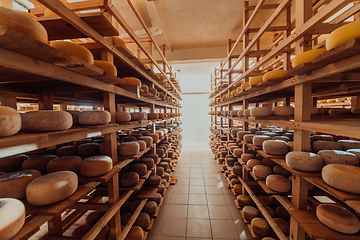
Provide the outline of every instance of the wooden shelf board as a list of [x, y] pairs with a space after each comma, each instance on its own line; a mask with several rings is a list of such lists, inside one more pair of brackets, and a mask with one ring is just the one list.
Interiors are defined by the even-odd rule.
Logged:
[[240, 213], [245, 224], [251, 224], [251, 221], [247, 220], [244, 215], [242, 211], [240, 211]]
[[[89, 37], [58, 16], [50, 16], [46, 17], [40, 17], [35, 19], [42, 24], [45, 28], [47, 30], [48, 36], [49, 41], [54, 40], [70, 39], [81, 38], [85, 38]], [[98, 12], [92, 13], [76, 14], [84, 21], [100, 34], [103, 36], [117, 36], [120, 34], [103, 13]]]
[[271, 160], [278, 164], [285, 169], [293, 174], [295, 174], [302, 177], [307, 177], [305, 176], [312, 177], [321, 177], [321, 172], [313, 173], [304, 172], [293, 169], [287, 165], [285, 160], [283, 159], [275, 158], [271, 159]]
[[249, 116], [248, 119], [251, 120], [290, 120], [294, 119], [294, 116], [271, 116], [255, 117]]
[[44, 43], [38, 41], [24, 34], [6, 26], [0, 24], [0, 47], [2, 47], [27, 56], [47, 62], [64, 61], [68, 59], [68, 55]]
[[150, 221], [149, 225], [146, 227], [145, 231], [147, 232], [151, 231], [152, 228], [155, 220], [155, 218], [151, 218]]
[[152, 170], [150, 169], [146, 171], [148, 172], [144, 175], [139, 178], [141, 179], [148, 179], [148, 178], [152, 172]]
[[261, 239], [265, 237], [263, 236], [257, 235], [253, 230], [251, 226], [251, 224], [246, 224], [253, 239], [254, 240], [261, 240]]
[[108, 73], [104, 72], [104, 74], [99, 76], [94, 76], [94, 78], [107, 83], [112, 84], [121, 84], [125, 82], [120, 78], [116, 76], [111, 75]]
[[303, 74], [319, 68], [324, 66], [326, 64], [320, 64], [308, 63], [304, 63], [283, 73], [283, 76], [286, 77], [292, 77], [294, 76]]
[[279, 156], [266, 154], [263, 150], [258, 150], [258, 153], [265, 158], [270, 159], [285, 159], [285, 156]]
[[143, 155], [147, 153], [147, 152], [152, 148], [148, 147], [142, 151], [138, 151], [140, 152], [135, 155], [131, 156], [124, 156], [118, 155], [118, 160], [134, 159], [138, 159], [139, 158]]
[[81, 182], [99, 182], [103, 183], [107, 182], [116, 174], [120, 172], [121, 168], [121, 167], [118, 166], [119, 163], [118, 163], [106, 174], [101, 176], [93, 177], [86, 177], [82, 176], [79, 172], [78, 181]]
[[242, 208], [239, 204], [237, 200], [235, 199], [234, 201], [236, 206], [238, 210], [241, 210]]
[[144, 232], [144, 236], [143, 240], [146, 240], [148, 236], [149, 233], [146, 231]]
[[277, 83], [281, 82], [289, 78], [290, 77], [285, 77], [283, 78], [272, 79], [268, 80], [264, 81], [264, 80], [257, 85], [259, 87], [265, 87], [276, 84]]
[[346, 240], [355, 239], [360, 239], [360, 231], [356, 234], [343, 234], [333, 230], [327, 227], [319, 221], [316, 215], [315, 211], [301, 210], [290, 210], [289, 213], [299, 224], [304, 231], [308, 234], [311, 239], [320, 239], [339, 240], [348, 239]]
[[27, 218], [24, 225], [23, 226], [20, 230], [15, 236], [10, 239], [14, 240], [18, 240], [27, 239], [30, 237], [39, 230], [40, 230], [40, 227], [47, 222], [52, 219], [52, 216], [48, 216], [36, 215], [37, 216], [32, 216]]
[[171, 185], [175, 185], [178, 179], [178, 176], [171, 176], [171, 180], [170, 183]]
[[69, 59], [65, 61], [61, 61], [53, 63], [57, 66], [62, 67], [75, 72], [82, 74], [86, 76], [102, 76], [105, 72], [100, 68], [81, 59], [74, 56], [69, 56]]
[[249, 173], [253, 179], [257, 182], [261, 181], [265, 181], [265, 179], [263, 178], [256, 177], [255, 174], [254, 175], [251, 169], [249, 172]]
[[158, 190], [158, 187], [146, 185], [145, 184], [144, 189], [138, 194], [134, 195], [133, 194], [131, 198], [134, 199], [142, 199], [146, 198], [151, 199], [155, 196]]
[[266, 181], [265, 183], [264, 179], [260, 181], [258, 181], [259, 186], [268, 194], [275, 195], [290, 195], [291, 193], [292, 192], [287, 192], [283, 193], [274, 191], [269, 188], [266, 185]]
[[119, 190], [122, 191], [127, 191], [132, 190], [136, 191], [140, 190], [140, 189], [143, 185], [145, 183], [145, 179], [140, 179], [139, 181], [135, 186], [127, 188], [123, 187], [119, 187]]

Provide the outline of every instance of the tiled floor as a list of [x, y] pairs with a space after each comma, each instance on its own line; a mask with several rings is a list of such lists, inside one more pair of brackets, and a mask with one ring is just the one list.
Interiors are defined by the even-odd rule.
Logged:
[[165, 195], [163, 205], [160, 210], [159, 214], [155, 221], [153, 228], [149, 233], [148, 240], [206, 240], [210, 239], [219, 240], [239, 239], [243, 240], [252, 238], [239, 212], [234, 203], [235, 197], [227, 187], [227, 183], [212, 156], [211, 152], [207, 143], [184, 143], [183, 150], [174, 174], [178, 179], [176, 185], [171, 185]]

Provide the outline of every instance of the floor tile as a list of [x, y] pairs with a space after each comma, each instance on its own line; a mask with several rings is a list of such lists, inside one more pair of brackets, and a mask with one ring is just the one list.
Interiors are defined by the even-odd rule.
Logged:
[[188, 194], [183, 194], [173, 193], [169, 202], [171, 204], [188, 204]]
[[187, 231], [186, 236], [189, 237], [196, 237], [211, 238], [212, 236], [210, 224], [210, 222], [209, 220], [201, 219], [188, 219], [187, 224]]
[[162, 234], [163, 236], [180, 237], [185, 237], [186, 235], [186, 231], [187, 219], [185, 218], [165, 218], [165, 221], [163, 227]]
[[173, 204], [169, 204], [167, 209], [166, 216], [164, 217], [169, 218], [187, 218], [187, 215], [188, 205]]
[[194, 178], [190, 179], [190, 186], [204, 186], [204, 179], [199, 179]]
[[175, 185], [173, 188], [173, 193], [179, 194], [182, 193], [180, 194], [185, 193], [189, 193], [189, 186], [183, 185]]
[[181, 186], [179, 185], [184, 186], [188, 186], [190, 182], [190, 179], [189, 178], [185, 178], [184, 180], [184, 178], [180, 178], [178, 177], [176, 184], [176, 186]]
[[209, 178], [204, 178], [205, 185], [208, 186], [217, 185], [219, 181], [217, 180], [219, 179]]
[[232, 218], [232, 217], [229, 210], [227, 206], [213, 206], [209, 205], [209, 209], [210, 219], [227, 219], [231, 220]]
[[165, 222], [165, 218], [157, 217], [155, 222], [154, 223], [153, 228], [151, 230], [151, 235], [162, 235], [162, 230]]
[[190, 170], [191, 173], [195, 173], [194, 172], [198, 173], [202, 173], [203, 171], [201, 167], [200, 168], [194, 167], [193, 166]]
[[[217, 195], [213, 194], [211, 195], [207, 195], [206, 194], [207, 198], [208, 205], [227, 206], [227, 203], [223, 195]], [[234, 203], [233, 204], [234, 206]]]
[[198, 173], [199, 172], [191, 172], [190, 174], [190, 178], [198, 178], [196, 179], [200, 178], [203, 179], [204, 177], [202, 172]]
[[211, 220], [212, 233], [214, 240], [215, 238], [224, 239], [239, 239], [235, 226], [232, 220]]
[[191, 194], [190, 192], [189, 197], [189, 204], [202, 205], [207, 205], [207, 201], [206, 196], [205, 194]]
[[190, 173], [188, 172], [180, 172], [182, 173], [178, 173], [174, 176], [178, 176], [178, 178], [184, 178], [182, 179], [190, 178]]
[[207, 194], [214, 194], [223, 195], [222, 187], [220, 187], [216, 185], [212, 186], [205, 186], [206, 195]]
[[205, 187], [203, 186], [194, 186], [190, 185], [189, 193], [196, 194], [205, 194]]
[[190, 218], [203, 219], [207, 219], [209, 218], [208, 209], [207, 205], [189, 205], [188, 208], [188, 216], [186, 217]]
[[166, 212], [167, 212], [169, 205], [170, 204], [166, 203], [163, 202], [162, 206], [161, 206], [157, 217], [160, 217], [161, 218], [166, 216]]

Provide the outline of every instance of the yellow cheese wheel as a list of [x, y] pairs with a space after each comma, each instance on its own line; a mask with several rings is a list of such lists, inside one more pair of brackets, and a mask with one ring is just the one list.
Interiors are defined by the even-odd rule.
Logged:
[[120, 82], [120, 86], [137, 86], [141, 88], [142, 85], [140, 80], [138, 78], [132, 77], [125, 77], [121, 79], [125, 82], [121, 83]]
[[113, 36], [112, 38], [113, 42], [113, 45], [118, 48], [125, 47], [126, 47], [126, 44], [124, 40], [117, 36]]
[[271, 229], [268, 223], [265, 219], [259, 218], [253, 218], [251, 222], [251, 226], [254, 232], [259, 235], [264, 236], [266, 236], [270, 234], [271, 233]]
[[312, 63], [314, 57], [315, 58], [317, 56], [322, 54], [326, 52], [326, 50], [325, 48], [321, 48], [319, 49], [315, 49], [303, 52], [296, 56], [292, 61], [292, 67], [294, 68], [302, 64], [307, 63]]
[[237, 200], [240, 206], [244, 206], [242, 207], [248, 206], [252, 204], [252, 200], [251, 197], [250, 197], [246, 195], [239, 195], [238, 197], [237, 195]]
[[64, 52], [70, 56], [74, 56], [83, 60], [91, 64], [95, 63], [94, 62], [94, 58], [91, 52], [86, 48], [85, 47], [75, 43], [71, 42], [58, 41], [56, 42], [51, 42], [50, 45], [51, 46], [63, 52]]
[[15, 134], [20, 131], [21, 127], [21, 117], [19, 113], [14, 109], [10, 107], [4, 106], [0, 106], [0, 137], [6, 137], [11, 136]]
[[245, 82], [241, 84], [241, 90], [244, 91], [245, 91], [246, 88], [249, 87], [250, 83], [249, 82]]
[[148, 119], [151, 120], [155, 120], [159, 118], [159, 114], [157, 113], [148, 113], [147, 116], [148, 114]]
[[131, 114], [131, 120], [134, 121], [146, 120], [147, 118], [147, 113], [145, 112], [133, 112], [129, 113]]
[[264, 76], [263, 78], [265, 82], [266, 81], [276, 79], [283, 78], [282, 74], [287, 71], [283, 70], [272, 70], [274, 71], [267, 72]]
[[17, 234], [24, 224], [25, 222], [25, 208], [24, 204], [20, 201], [16, 199], [10, 198], [0, 198], [0, 233], [1, 239], [7, 240], [10, 239]]
[[242, 212], [245, 218], [246, 219], [250, 221], [254, 218], [259, 216], [260, 213], [259, 210], [252, 206], [245, 206], [242, 210]]
[[104, 72], [108, 73], [113, 76], [117, 76], [117, 68], [111, 63], [106, 61], [98, 60], [94, 60], [94, 65], [104, 70]]
[[269, 175], [273, 173], [271, 169], [269, 167], [262, 165], [255, 165], [252, 170], [252, 172], [256, 177], [260, 178], [264, 178], [264, 179], [268, 177]]
[[278, 61], [280, 62], [275, 63], [273, 67], [274, 68], [276, 68], [282, 65], [283, 63], [283, 61]]
[[290, 223], [285, 220], [281, 218], [274, 218], [275, 223], [276, 223], [284, 234], [284, 235], [288, 236], [290, 231]]
[[80, 173], [84, 176], [89, 177], [93, 177], [103, 175], [111, 171], [113, 164], [112, 160], [109, 156], [103, 155], [99, 155], [97, 156], [92, 156], [85, 159], [81, 162], [80, 167]]
[[63, 200], [67, 198], [73, 194], [76, 190], [78, 186], [78, 180], [77, 176], [74, 172], [68, 171], [59, 171], [42, 176], [37, 178], [28, 184], [26, 188], [26, 197], [29, 203], [33, 205], [39, 206], [52, 204]]
[[332, 32], [331, 33], [326, 39], [326, 48], [328, 51], [350, 40], [354, 38], [359, 38], [360, 36], [360, 21], [355, 21], [338, 28]]
[[80, 157], [76, 156], [62, 156], [64, 157], [59, 157], [52, 160], [48, 162], [46, 167], [48, 173], [59, 171], [70, 171], [77, 172], [82, 161], [82, 160]]
[[249, 83], [250, 86], [253, 86], [258, 84], [262, 82], [263, 80], [263, 76], [258, 76], [250, 78]]
[[34, 170], [21, 170], [23, 171], [18, 171], [5, 174], [0, 176], [0, 198], [13, 198], [20, 199], [25, 197], [26, 195], [26, 187], [30, 182], [36, 178], [41, 176], [41, 172]]
[[231, 92], [231, 96], [233, 96], [237, 94], [237, 90], [232, 90]]
[[46, 31], [44, 27], [38, 22], [33, 18], [27, 15], [15, 10], [9, 9], [2, 7], [0, 7], [0, 25], [4, 25], [16, 30], [36, 40], [46, 44], [48, 43], [48, 36]]
[[235, 184], [233, 188], [233, 189], [236, 194], [242, 194], [242, 185], [240, 184]]

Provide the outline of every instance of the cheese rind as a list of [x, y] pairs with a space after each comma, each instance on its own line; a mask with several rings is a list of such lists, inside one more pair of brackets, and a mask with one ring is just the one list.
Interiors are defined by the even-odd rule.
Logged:
[[332, 141], [327, 141], [317, 140], [319, 141], [315, 141], [312, 145], [313, 149], [314, 152], [318, 152], [322, 150], [342, 150], [342, 147], [340, 143]]
[[348, 150], [349, 149], [360, 149], [360, 141], [352, 140], [340, 140], [337, 142], [341, 144], [344, 151]]
[[93, 55], [90, 50], [83, 46], [72, 42], [56, 41], [58, 42], [52, 42], [51, 41], [50, 46], [55, 48], [63, 52], [64, 52], [70, 56], [74, 56], [83, 60], [91, 64], [94, 64], [94, 59]]
[[80, 172], [83, 176], [88, 177], [93, 177], [103, 175], [111, 171], [113, 164], [112, 160], [109, 156], [103, 155], [99, 155], [97, 156], [92, 156], [85, 159], [81, 162], [80, 167]]
[[0, 137], [6, 137], [11, 136], [15, 134], [20, 131], [21, 127], [21, 117], [19, 113], [14, 109], [10, 107], [4, 106], [0, 106]]
[[0, 176], [0, 198], [12, 198], [21, 199], [25, 197], [26, 195], [26, 188], [29, 183], [36, 178], [41, 176], [41, 172], [34, 170], [21, 170], [23, 171], [18, 171], [5, 174]]
[[262, 146], [265, 153], [272, 155], [276, 155], [279, 156], [287, 154], [288, 150], [288, 146], [286, 142], [281, 140], [268, 140], [264, 141]]
[[111, 63], [106, 61], [98, 60], [94, 60], [94, 65], [104, 70], [104, 72], [109, 74], [113, 76], [117, 76], [117, 68]]
[[264, 76], [264, 81], [272, 80], [275, 79], [279, 79], [283, 78], [282, 74], [287, 71], [284, 70], [274, 70], [267, 72]]
[[39, 155], [41, 156], [36, 156], [28, 159], [23, 162], [22, 165], [22, 169], [25, 170], [36, 170], [40, 172], [41, 174], [45, 174], [47, 173], [46, 166], [48, 163], [50, 161], [57, 158], [57, 156], [53, 155]]
[[252, 172], [256, 177], [265, 179], [266, 178], [273, 173], [271, 169], [269, 167], [262, 165], [257, 165], [253, 167]]
[[252, 117], [256, 117], [269, 116], [273, 113], [271, 113], [271, 108], [269, 107], [255, 107], [251, 109], [250, 110], [250, 114]]
[[262, 82], [263, 81], [263, 77], [262, 75], [260, 76], [256, 76], [249, 79], [249, 84], [250, 86], [254, 86]]
[[21, 115], [21, 130], [25, 132], [44, 132], [59, 131], [66, 130], [72, 127], [73, 122], [72, 115], [69, 113], [64, 111], [46, 110], [42, 110], [38, 111], [27, 112]]
[[0, 198], [0, 233], [1, 239], [8, 240], [10, 239], [18, 233], [24, 224], [25, 222], [25, 208], [24, 204], [20, 201], [16, 199], [10, 198]]
[[109, 112], [105, 110], [93, 110], [91, 111], [83, 111], [78, 114], [78, 120], [81, 125], [104, 125], [110, 123], [111, 119], [111, 116]]
[[23, 154], [16, 154], [18, 155], [14, 155], [6, 157], [0, 158], [0, 171], [3, 172], [8, 173], [16, 171], [22, 170], [22, 163], [29, 158], [27, 155]]
[[271, 229], [268, 223], [265, 219], [259, 218], [253, 218], [251, 221], [251, 226], [254, 232], [259, 235], [264, 236], [270, 235], [271, 231]]
[[116, 122], [127, 122], [131, 121], [131, 114], [128, 112], [124, 111], [120, 111], [115, 113], [116, 118]]
[[308, 63], [312, 63], [314, 57], [315, 58], [317, 56], [322, 54], [326, 52], [327, 50], [324, 48], [318, 48], [320, 49], [315, 49], [303, 52], [296, 56], [292, 61], [292, 67], [294, 68], [302, 64]]
[[291, 189], [291, 183], [288, 178], [284, 177], [285, 176], [277, 175], [273, 174], [266, 177], [266, 184], [271, 190], [284, 193], [285, 192], [289, 192]]
[[359, 166], [359, 160], [356, 156], [355, 154], [349, 152], [334, 150], [322, 150], [317, 153], [323, 160], [324, 161], [324, 165], [333, 164], [344, 164], [348, 165]]
[[271, 111], [272, 111], [272, 115], [279, 116], [293, 116], [294, 114], [294, 107], [290, 106], [277, 106], [273, 107]]
[[324, 166], [322, 170], [322, 177], [324, 181], [324, 182], [333, 187], [342, 191], [355, 194], [360, 194], [360, 185], [358, 184], [353, 184], [360, 182], [360, 168], [355, 166], [340, 164], [330, 164], [325, 166]]
[[360, 21], [356, 21], [349, 23], [336, 29], [327, 36], [326, 41], [326, 48], [328, 51], [350, 40], [354, 38], [359, 38], [360, 36]]
[[62, 156], [64, 157], [60, 157], [53, 159], [48, 162], [46, 167], [48, 173], [59, 171], [70, 171], [77, 172], [79, 169], [82, 160], [80, 157], [76, 156]]
[[296, 170], [307, 172], [316, 172], [320, 171], [323, 167], [324, 163], [322, 158], [320, 156], [313, 153], [296, 151], [294, 151], [286, 154], [286, 162], [288, 166]]

